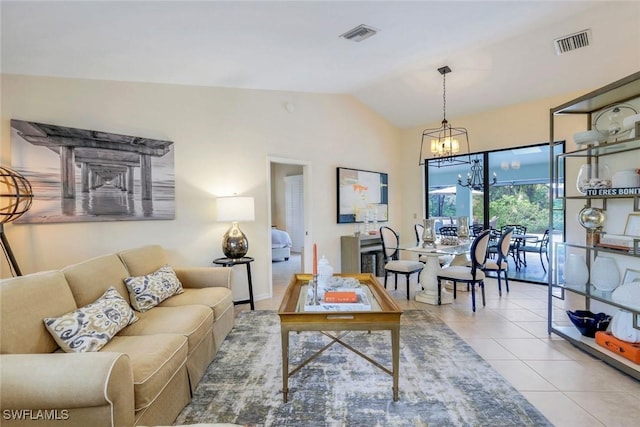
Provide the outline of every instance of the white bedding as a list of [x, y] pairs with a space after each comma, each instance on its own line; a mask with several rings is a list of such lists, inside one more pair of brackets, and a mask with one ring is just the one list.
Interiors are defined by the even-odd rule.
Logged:
[[284, 231], [272, 228], [272, 248], [288, 248], [292, 247], [292, 242], [290, 237], [288, 233]]
[[287, 261], [290, 257], [290, 249], [292, 245], [292, 241], [288, 233], [284, 231], [272, 228], [272, 261], [282, 260]]

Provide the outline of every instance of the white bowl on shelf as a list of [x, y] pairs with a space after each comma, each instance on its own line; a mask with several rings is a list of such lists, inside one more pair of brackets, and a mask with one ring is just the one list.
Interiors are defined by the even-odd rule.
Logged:
[[578, 145], [586, 144], [590, 144], [601, 143], [606, 142], [609, 136], [608, 133], [601, 132], [597, 130], [589, 130], [587, 131], [579, 132], [573, 135], [574, 142]]
[[640, 122], [640, 114], [636, 114], [627, 117], [623, 119], [622, 125], [622, 129], [630, 129], [634, 127], [636, 122]]
[[626, 169], [617, 172], [613, 174], [612, 179], [612, 186], [615, 188], [625, 188], [640, 187], [640, 169]]

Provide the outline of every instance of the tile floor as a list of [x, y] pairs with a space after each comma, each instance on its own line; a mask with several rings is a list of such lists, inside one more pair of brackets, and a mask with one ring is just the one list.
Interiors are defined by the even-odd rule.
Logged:
[[[495, 280], [489, 278], [486, 285], [487, 306], [483, 308], [479, 306], [475, 314], [471, 311], [470, 294], [459, 291], [457, 300], [453, 304], [441, 306], [433, 306], [406, 299], [406, 288], [402, 277], [398, 290], [389, 291], [403, 308], [428, 310], [439, 317], [472, 347], [499, 372], [555, 425], [559, 427], [588, 426], [640, 426], [640, 382], [622, 373], [576, 348], [560, 337], [547, 335], [546, 327], [547, 287], [512, 281], [510, 285], [510, 293], [499, 297]], [[292, 273], [296, 271], [297, 260], [294, 256], [289, 262], [273, 263], [274, 279], [274, 298], [256, 302], [256, 309], [277, 310]], [[241, 305], [237, 310], [247, 310], [249, 305]], [[417, 288], [412, 286], [412, 296]]]

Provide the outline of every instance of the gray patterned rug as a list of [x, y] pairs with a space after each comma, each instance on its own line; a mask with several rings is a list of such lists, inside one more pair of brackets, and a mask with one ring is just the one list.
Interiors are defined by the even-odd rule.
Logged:
[[[198, 386], [192, 401], [177, 418], [176, 424], [215, 422], [259, 426], [288, 426], [305, 427], [338, 426], [551, 426], [545, 417], [508, 383], [469, 346], [441, 321], [425, 311], [411, 310], [402, 314], [400, 359], [399, 402], [392, 402], [392, 377], [337, 343], [289, 379], [289, 403], [283, 403], [279, 317], [272, 311], [243, 312]], [[387, 366], [391, 367], [390, 332], [370, 332], [351, 332], [344, 340]], [[318, 332], [291, 333], [290, 352], [290, 369], [330, 341]]]

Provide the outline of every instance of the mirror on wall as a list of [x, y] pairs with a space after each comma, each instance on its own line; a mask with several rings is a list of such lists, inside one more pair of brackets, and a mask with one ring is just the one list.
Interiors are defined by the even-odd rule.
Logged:
[[[470, 161], [465, 164], [440, 162], [430, 161], [425, 164], [426, 191], [425, 199], [428, 216], [437, 218], [437, 224], [455, 224], [457, 217], [464, 216], [469, 217], [469, 224], [481, 228], [492, 228], [497, 236], [505, 226], [519, 225], [521, 238], [516, 243], [522, 250], [515, 250], [509, 260], [509, 279], [547, 284], [547, 248], [550, 240], [545, 233], [549, 228], [549, 199], [550, 184], [549, 180], [550, 154], [549, 143], [529, 146], [468, 154], [458, 157]], [[554, 222], [564, 223], [564, 210], [554, 209]], [[564, 143], [555, 148], [564, 150]]]

